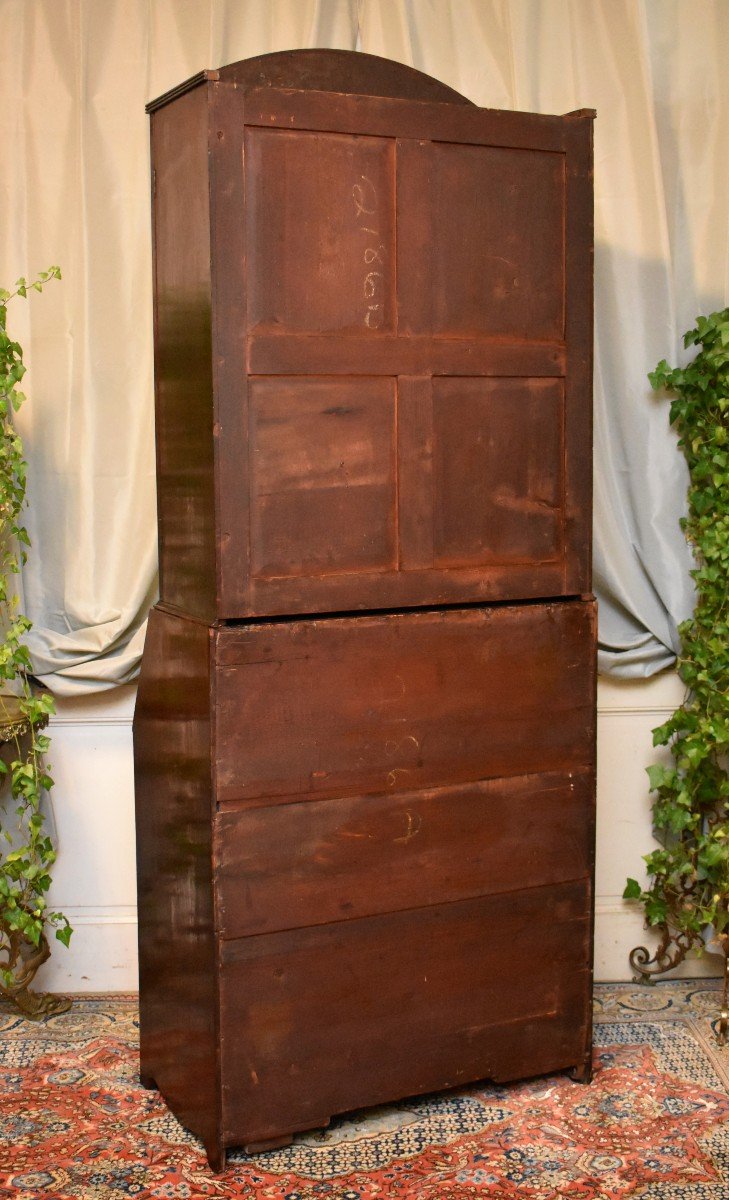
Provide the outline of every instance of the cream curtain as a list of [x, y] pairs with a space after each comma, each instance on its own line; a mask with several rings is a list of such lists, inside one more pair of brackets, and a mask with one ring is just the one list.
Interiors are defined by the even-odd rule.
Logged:
[[677, 621], [691, 610], [690, 556], [677, 529], [687, 482], [663, 404], [652, 397], [645, 376], [660, 358], [680, 356], [680, 336], [697, 315], [726, 305], [729, 279], [728, 163], [726, 131], [729, 127], [728, 0], [0, 0], [0, 85], [5, 121], [0, 223], [0, 283], [60, 262], [65, 278], [11, 311], [13, 329], [27, 350], [29, 404], [19, 417], [30, 460], [28, 524], [33, 546], [24, 576], [26, 610], [34, 622], [30, 647], [37, 673], [60, 694], [104, 688], [134, 678], [141, 654], [146, 614], [155, 596], [155, 538], [148, 137], [144, 103], [198, 70], [272, 50], [319, 45], [361, 50], [395, 58], [433, 74], [482, 105], [559, 113], [582, 107], [596, 107], [596, 430], [595, 565], [601, 608], [601, 667], [618, 675], [648, 675], [674, 661]]

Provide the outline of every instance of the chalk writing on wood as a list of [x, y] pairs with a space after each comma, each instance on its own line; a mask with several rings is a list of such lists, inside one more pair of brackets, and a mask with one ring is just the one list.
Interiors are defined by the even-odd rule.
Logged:
[[362, 258], [365, 269], [362, 280], [362, 297], [364, 302], [363, 319], [365, 326], [371, 329], [378, 329], [382, 327], [384, 318], [384, 270], [386, 250], [384, 243], [375, 240], [380, 237], [379, 224], [379, 197], [374, 182], [367, 176], [362, 174], [352, 187], [355, 218], [359, 232], [367, 236]]

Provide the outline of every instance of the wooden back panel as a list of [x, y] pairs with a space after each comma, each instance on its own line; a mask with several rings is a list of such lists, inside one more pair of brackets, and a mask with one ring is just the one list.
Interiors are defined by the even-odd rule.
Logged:
[[594, 765], [594, 647], [596, 616], [594, 603], [565, 603], [474, 607], [402, 614], [376, 614], [332, 619], [271, 622], [226, 626], [215, 632], [216, 690], [215, 759], [216, 796], [220, 804], [243, 808], [446, 786], [485, 779], [543, 772], [567, 773]]
[[[205, 391], [214, 448], [215, 495], [200, 533], [214, 542], [215, 589], [206, 599], [204, 585], [179, 587], [166, 565], [162, 599], [182, 609], [192, 602], [199, 615], [235, 618], [586, 594], [590, 590], [591, 326], [591, 113], [561, 118], [478, 109], [470, 104], [263, 86], [237, 87], [225, 72], [196, 89], [207, 96], [211, 212], [206, 247], [211, 269], [211, 387]], [[161, 495], [161, 556], [188, 508], [168, 491]], [[185, 96], [165, 104], [152, 119], [164, 122]], [[166, 359], [158, 367], [158, 397], [166, 396]], [[180, 562], [181, 573], [203, 561], [199, 553]], [[170, 269], [158, 261], [158, 278], [167, 279]]]
[[327, 1124], [330, 1115], [482, 1079], [501, 1081], [550, 1072], [583, 1062], [590, 1025], [590, 973], [586, 966], [590, 947], [589, 890], [582, 881], [445, 904], [222, 942], [220, 958], [220, 1023], [224, 1141], [256, 1143], [281, 1132]]

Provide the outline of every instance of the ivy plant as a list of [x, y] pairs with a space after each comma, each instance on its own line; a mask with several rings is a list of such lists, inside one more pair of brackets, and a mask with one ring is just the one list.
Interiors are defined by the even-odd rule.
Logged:
[[16, 583], [30, 543], [22, 517], [26, 499], [26, 465], [22, 442], [12, 418], [26, 398], [19, 387], [25, 371], [21, 346], [7, 332], [7, 303], [32, 291], [40, 292], [47, 281], [60, 278], [60, 270], [55, 265], [30, 282], [21, 277], [12, 291], [0, 289], [0, 741], [3, 753], [0, 763], [3, 791], [0, 801], [0, 992], [29, 1016], [36, 1016], [68, 1006], [68, 1002], [31, 993], [28, 988], [39, 966], [50, 954], [47, 930], [54, 927], [56, 938], [68, 946], [72, 930], [64, 914], [48, 910], [46, 899], [56, 853], [44, 824], [42, 800], [53, 782], [44, 761], [50, 743], [44, 729], [54, 709], [52, 696], [33, 687], [29, 654], [24, 639], [32, 624], [21, 612]]
[[659, 847], [645, 857], [650, 882], [644, 889], [635, 879], [629, 879], [623, 896], [643, 903], [647, 924], [659, 930], [660, 942], [653, 957], [641, 946], [631, 953], [631, 964], [646, 978], [677, 966], [691, 950], [700, 953], [714, 939], [727, 958], [729, 945], [729, 308], [697, 319], [696, 327], [685, 334], [684, 345], [698, 350], [686, 367], [670, 367], [664, 359], [648, 377], [653, 387], [674, 393], [669, 412], [689, 468], [688, 514], [680, 522], [694, 553], [696, 601], [693, 616], [679, 627], [681, 646], [677, 667], [687, 690], [683, 703], [668, 720], [653, 731], [653, 744], [670, 748], [673, 764], [648, 767], [650, 787], [654, 794], [653, 825]]

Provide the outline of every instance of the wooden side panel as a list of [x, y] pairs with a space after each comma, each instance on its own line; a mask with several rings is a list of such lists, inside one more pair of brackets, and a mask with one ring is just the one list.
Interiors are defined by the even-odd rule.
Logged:
[[213, 407], [207, 87], [201, 85], [152, 115], [152, 126], [156, 428], [160, 587], [161, 600], [193, 613], [213, 614], [216, 606], [215, 523], [213, 441]]
[[220, 813], [216, 823], [218, 910], [220, 936], [231, 938], [336, 921], [519, 889], [590, 878], [592, 854], [593, 773], [583, 769], [567, 775], [520, 776], [428, 790], [336, 799]]
[[593, 763], [594, 604], [578, 602], [374, 615], [221, 628], [217, 635], [218, 707], [217, 774], [219, 800], [256, 805], [308, 798], [419, 789], [499, 777], [549, 771], [569, 772]]
[[593, 412], [592, 395], [593, 359], [593, 122], [589, 115], [577, 115], [565, 119], [569, 126], [567, 163], [566, 242], [566, 279], [567, 285], [566, 338], [570, 353], [570, 367], [565, 383], [565, 425], [568, 432], [565, 480], [565, 565], [564, 590], [587, 592], [592, 589], [592, 454], [588, 452], [592, 445]]
[[143, 1080], [155, 1083], [183, 1124], [201, 1136], [213, 1158], [219, 1145], [219, 1085], [217, 1051], [217, 991], [211, 867], [210, 636], [207, 626], [153, 609], [150, 614], [134, 721], [134, 738], [139, 930], [141, 1071]]
[[561, 1069], [584, 1061], [589, 1016], [587, 957], [589, 947], [588, 888], [584, 883], [572, 883], [286, 932], [222, 943], [221, 1024], [224, 1140], [229, 1144], [252, 1142], [323, 1123], [334, 1113], [486, 1078], [499, 1081]]
[[211, 107], [209, 153], [211, 204], [211, 252], [213, 287], [213, 340], [216, 468], [215, 483], [217, 512], [218, 598], [216, 617], [227, 618], [250, 610], [250, 483], [248, 475], [248, 382], [246, 372], [247, 273], [244, 138], [244, 94], [233, 87], [211, 86]]

